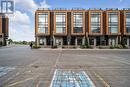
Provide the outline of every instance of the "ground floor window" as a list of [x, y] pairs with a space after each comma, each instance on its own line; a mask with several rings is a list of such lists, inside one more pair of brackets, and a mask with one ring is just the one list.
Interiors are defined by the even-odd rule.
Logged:
[[90, 45], [94, 45], [94, 38], [91, 38], [89, 39]]
[[44, 45], [44, 39], [42, 38], [40, 38], [39, 43], [40, 45]]
[[67, 37], [63, 37], [63, 45], [67, 45]]
[[77, 45], [82, 45], [82, 38], [77, 38]]
[[75, 37], [71, 37], [71, 45], [75, 45]]

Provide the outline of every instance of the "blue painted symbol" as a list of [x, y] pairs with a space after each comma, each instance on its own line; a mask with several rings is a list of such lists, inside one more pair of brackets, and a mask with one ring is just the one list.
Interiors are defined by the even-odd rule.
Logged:
[[58, 69], [58, 70], [55, 71], [54, 76], [51, 83], [50, 87], [95, 87], [95, 86], [87, 74], [83, 71], [76, 72], [74, 71], [66, 71]]
[[15, 69], [14, 67], [0, 67], [0, 77], [4, 76], [5, 75], [9, 72]]

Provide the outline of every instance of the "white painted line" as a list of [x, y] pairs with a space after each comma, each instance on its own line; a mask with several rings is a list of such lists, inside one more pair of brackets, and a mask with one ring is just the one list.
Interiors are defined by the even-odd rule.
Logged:
[[83, 71], [84, 74], [87, 78], [92, 86], [92, 87], [96, 87], [93, 83], [92, 81], [87, 74]]
[[97, 78], [103, 82], [106, 87], [110, 87], [108, 83], [100, 76], [94, 72], [93, 72]]
[[125, 64], [130, 65], [130, 61], [129, 63], [128, 60], [124, 59], [123, 58], [118, 56], [119, 57], [115, 56], [115, 58], [119, 58], [118, 59], [114, 61], [118, 61]]
[[6, 80], [8, 81], [12, 79], [20, 74], [18, 71], [16, 74]]
[[33, 80], [33, 78], [27, 78], [27, 79], [20, 81], [13, 83], [7, 86], [12, 86], [25, 82], [29, 80]]
[[53, 82], [56, 76], [57, 70], [57, 68], [54, 73], [53, 78], [51, 82], [50, 87], [53, 87]]

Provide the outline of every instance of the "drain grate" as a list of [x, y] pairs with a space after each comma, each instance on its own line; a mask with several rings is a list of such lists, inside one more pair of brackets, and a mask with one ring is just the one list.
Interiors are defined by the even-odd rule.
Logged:
[[4, 76], [6, 74], [11, 71], [15, 69], [14, 67], [0, 67], [0, 77]]
[[65, 70], [57, 69], [54, 74], [50, 87], [95, 87], [95, 86], [91, 80], [90, 79], [88, 75], [83, 71], [75, 71]]

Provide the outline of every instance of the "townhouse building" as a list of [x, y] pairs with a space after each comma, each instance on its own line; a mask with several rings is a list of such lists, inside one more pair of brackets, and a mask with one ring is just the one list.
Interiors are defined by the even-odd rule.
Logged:
[[60, 9], [55, 9], [51, 10], [47, 9], [40, 9], [36, 10], [35, 15], [35, 31], [36, 45], [47, 46], [56, 46], [60, 47], [67, 46], [74, 46], [78, 47], [78, 46], [83, 45], [87, 42], [90, 45], [96, 46], [105, 45], [105, 46], [110, 45], [108, 46], [114, 45], [121, 44], [122, 39], [124, 40], [126, 45], [129, 46], [130, 46], [130, 9], [124, 9], [120, 10], [116, 9], [108, 9], [104, 10], [100, 9], [90, 9], [86, 10], [84, 9], [72, 9], [70, 10], [62, 9], [58, 8]]

